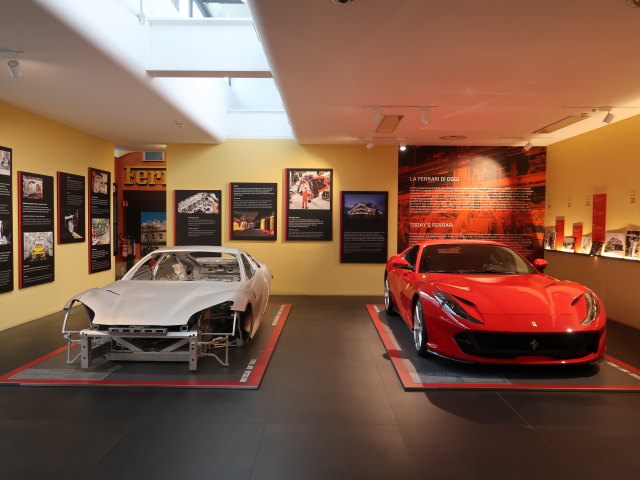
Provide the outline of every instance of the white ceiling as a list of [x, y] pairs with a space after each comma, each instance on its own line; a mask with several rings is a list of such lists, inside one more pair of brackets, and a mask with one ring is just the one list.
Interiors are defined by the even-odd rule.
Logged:
[[[409, 144], [428, 145], [451, 143], [439, 138], [446, 135], [464, 135], [466, 145], [501, 145], [529, 141], [533, 131], [569, 115], [592, 114], [591, 109], [566, 107], [634, 106], [639, 108], [613, 108], [616, 119], [640, 114], [640, 9], [629, 7], [626, 0], [539, 0], [532, 2], [517, 0], [356, 0], [344, 6], [331, 0], [252, 0], [250, 7], [297, 140], [302, 143], [362, 143], [365, 137], [383, 144], [404, 136]], [[423, 127], [419, 108], [384, 108], [382, 113], [406, 115], [393, 135], [375, 135], [374, 112], [366, 105], [436, 105], [430, 110], [432, 123]], [[603, 111], [589, 119], [555, 133], [535, 136], [533, 144], [545, 145], [602, 126]]]
[[[626, 0], [539, 0], [535, 3], [511, 0], [356, 0], [344, 6], [329, 0], [248, 0], [255, 24], [297, 141], [306, 144], [390, 144], [440, 145], [452, 143], [439, 137], [463, 134], [467, 139], [453, 143], [471, 145], [518, 145], [530, 140], [534, 145], [546, 145], [602, 126], [603, 111], [591, 110], [610, 105], [617, 121], [640, 113], [640, 62], [637, 51], [640, 40], [640, 8], [629, 7]], [[145, 71], [133, 72], [113, 55], [114, 45], [98, 45], [42, 6], [54, 0], [1, 0], [0, 5], [0, 47], [25, 51], [19, 57], [24, 75], [19, 79], [10, 78], [4, 65], [0, 65], [0, 100], [110, 141], [118, 145], [143, 146], [172, 143], [218, 143], [226, 138], [224, 129], [210, 127], [202, 112], [191, 112], [188, 104], [165, 96], [161, 83], [168, 79], [149, 79]], [[371, 105], [382, 105], [381, 113], [406, 115], [393, 134], [376, 134]], [[535, 135], [531, 132], [568, 115], [590, 114], [591, 118], [552, 133]], [[432, 123], [423, 126], [419, 106], [428, 105]], [[184, 78], [185, 86], [207, 79]]]

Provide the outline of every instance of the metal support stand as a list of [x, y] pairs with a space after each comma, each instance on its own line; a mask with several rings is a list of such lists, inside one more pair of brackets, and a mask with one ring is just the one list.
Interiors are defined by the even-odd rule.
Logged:
[[[239, 320], [238, 312], [234, 312], [230, 332], [204, 332], [195, 330], [174, 332], [161, 327], [117, 327], [111, 328], [107, 331], [91, 329], [91, 325], [81, 330], [67, 330], [68, 317], [72, 314], [72, 306], [79, 300], [73, 300], [66, 309], [62, 329], [63, 336], [67, 342], [67, 364], [72, 364], [80, 361], [80, 368], [88, 369], [96, 356], [103, 355], [109, 360], [126, 361], [181, 361], [188, 362], [190, 371], [197, 371], [199, 357], [213, 357], [223, 366], [229, 366], [229, 348], [231, 344], [229, 338], [235, 334]], [[134, 344], [132, 339], [149, 338], [175, 340], [161, 350], [145, 350]], [[72, 358], [71, 348], [76, 344], [80, 344], [80, 352]], [[213, 351], [219, 349], [225, 350], [219, 355]], [[188, 349], [178, 350], [186, 345]]]

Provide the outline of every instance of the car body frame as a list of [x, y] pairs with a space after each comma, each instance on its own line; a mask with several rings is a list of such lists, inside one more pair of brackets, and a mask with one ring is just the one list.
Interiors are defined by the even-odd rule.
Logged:
[[[254, 259], [246, 252], [238, 248], [205, 246], [162, 247], [143, 257], [123, 278], [102, 288], [92, 288], [76, 295], [66, 303], [62, 332], [67, 342], [67, 363], [80, 362], [81, 368], [88, 368], [95, 357], [104, 354], [108, 360], [163, 361], [187, 361], [191, 370], [196, 370], [199, 358], [212, 356], [227, 367], [229, 346], [242, 346], [255, 335], [267, 306], [272, 273], [267, 265]], [[88, 313], [89, 325], [76, 331], [71, 328], [69, 318], [79, 305]], [[80, 353], [72, 357], [71, 348], [74, 343], [80, 343]]]
[[606, 315], [603, 306], [594, 292], [575, 282], [558, 280], [542, 273], [548, 262], [540, 258], [531, 263], [508, 246], [497, 242], [465, 240], [434, 240], [413, 245], [387, 261], [384, 278], [385, 292], [385, 309], [387, 313], [398, 313], [406, 325], [412, 330], [415, 349], [420, 356], [431, 354], [469, 363], [529, 364], [557, 364], [594, 363], [602, 359], [605, 353]]

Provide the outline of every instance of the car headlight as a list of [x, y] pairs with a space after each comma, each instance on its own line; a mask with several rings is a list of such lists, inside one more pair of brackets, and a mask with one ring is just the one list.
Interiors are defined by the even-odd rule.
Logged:
[[588, 325], [592, 323], [598, 316], [600, 312], [600, 308], [599, 303], [595, 295], [591, 292], [585, 292], [583, 296], [585, 300], [587, 313], [585, 319], [581, 323], [581, 325]]
[[435, 290], [433, 294], [437, 301], [441, 304], [444, 309], [455, 316], [467, 321], [478, 324], [482, 324], [482, 322], [473, 317], [450, 295], [444, 292]]

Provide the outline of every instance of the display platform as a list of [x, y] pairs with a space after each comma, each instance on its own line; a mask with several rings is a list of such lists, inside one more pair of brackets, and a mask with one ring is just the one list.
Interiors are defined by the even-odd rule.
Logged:
[[[222, 366], [213, 358], [201, 358], [198, 364], [198, 371], [192, 372], [186, 362], [124, 362], [107, 361], [104, 357], [95, 359], [89, 369], [84, 370], [77, 364], [66, 364], [67, 356], [66, 346], [52, 352], [0, 377], [0, 384], [41, 385], [91, 385], [137, 387], [145, 386], [168, 387], [187, 387], [249, 389], [257, 389], [263, 376], [292, 306], [288, 304], [274, 305], [269, 304], [260, 326], [253, 340], [241, 348], [230, 347], [229, 352], [229, 367]], [[75, 345], [72, 350], [80, 348]]]
[[386, 314], [382, 305], [367, 305], [368, 311], [400, 380], [405, 390], [462, 389], [519, 390], [608, 391], [633, 391], [640, 392], [640, 370], [635, 368], [609, 356], [597, 365], [577, 365], [531, 366], [465, 364], [433, 356], [425, 358], [418, 356], [414, 349], [412, 333], [400, 317]]

